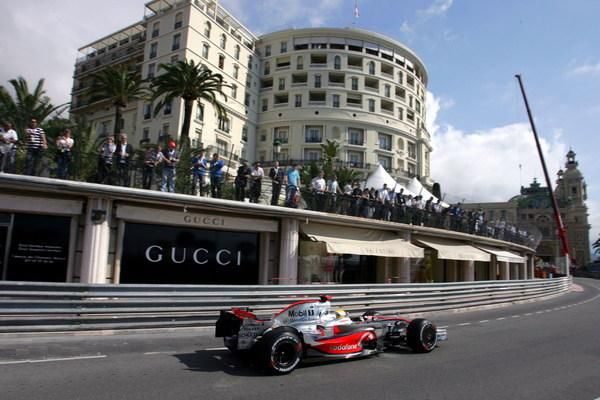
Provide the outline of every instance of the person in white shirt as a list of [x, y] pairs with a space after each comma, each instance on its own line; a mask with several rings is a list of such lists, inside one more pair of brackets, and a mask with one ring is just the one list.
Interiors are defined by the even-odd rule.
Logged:
[[324, 178], [324, 173], [322, 170], [318, 175], [311, 180], [311, 187], [313, 194], [313, 210], [322, 211], [324, 207], [325, 200], [326, 182]]
[[65, 179], [68, 177], [72, 158], [72, 148], [74, 144], [74, 140], [71, 136], [71, 129], [65, 128], [62, 133], [58, 136], [56, 140], [57, 156], [57, 177], [60, 179]]
[[262, 188], [262, 180], [264, 177], [264, 171], [261, 166], [260, 162], [256, 161], [251, 169], [250, 180], [250, 201], [254, 203], [258, 203], [258, 200], [261, 194]]
[[335, 173], [327, 183], [327, 192], [329, 199], [329, 211], [334, 213], [338, 213], [337, 196], [339, 194], [343, 194], [343, 193], [339, 186], [336, 174]]
[[16, 131], [13, 129], [13, 125], [9, 122], [4, 122], [0, 131], [0, 172], [14, 172], [16, 150], [16, 145], [18, 138]]

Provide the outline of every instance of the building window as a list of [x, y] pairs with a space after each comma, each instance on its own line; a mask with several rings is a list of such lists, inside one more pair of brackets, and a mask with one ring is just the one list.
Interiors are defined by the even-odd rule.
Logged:
[[416, 159], [416, 144], [414, 143], [410, 143], [410, 141], [407, 145], [408, 155], [409, 158]]
[[335, 108], [339, 108], [340, 106], [340, 95], [336, 94], [335, 93], [332, 97], [333, 101], [333, 107]]
[[206, 43], [203, 44], [202, 53], [202, 57], [206, 59], [208, 59], [209, 55], [209, 50], [210, 46]]
[[403, 120], [404, 116], [403, 109], [399, 107], [398, 110], [398, 118], [399, 120]]
[[265, 48], [265, 57], [271, 56], [271, 45], [266, 45]]
[[180, 12], [175, 15], [174, 29], [178, 29], [182, 27], [183, 18], [183, 14]]
[[295, 97], [295, 107], [302, 107], [302, 95], [300, 94], [296, 94]]
[[164, 110], [164, 115], [170, 115], [172, 112], [172, 100], [168, 101], [170, 102], [165, 103]]
[[268, 110], [268, 99], [262, 99], [261, 105], [262, 103], [261, 109], [263, 112]]
[[341, 57], [337, 55], [334, 58], [334, 69], [338, 70], [341, 69]]
[[386, 84], [384, 87], [384, 96], [389, 98], [391, 95], [391, 86]]
[[420, 113], [421, 111], [421, 103], [417, 100], [415, 100], [415, 109], [417, 113]]
[[380, 149], [390, 151], [392, 150], [392, 140], [391, 136], [387, 134], [379, 133], [378, 135], [379, 147]]
[[233, 68], [233, 75], [234, 79], [238, 79], [239, 73], [239, 67], [238, 65], [234, 65]]
[[398, 82], [399, 84], [403, 84], [404, 80], [403, 82], [403, 74], [400, 70], [400, 72], [398, 72]]
[[253, 58], [250, 54], [250, 56], [248, 56], [248, 63], [247, 68], [251, 70], [252, 68]]
[[303, 159], [307, 161], [317, 161], [321, 159], [322, 151], [319, 149], [304, 149], [304, 155]]
[[151, 59], [156, 57], [157, 55], [157, 51], [158, 43], [155, 42], [150, 45], [150, 51], [149, 58]]
[[270, 64], [268, 61], [264, 63], [264, 69], [263, 74], [265, 75], [269, 75], [270, 73]]
[[288, 137], [289, 127], [285, 126], [287, 127], [276, 127], [274, 130], [274, 141], [277, 140], [282, 144], [287, 144], [289, 139]]
[[177, 63], [179, 60], [179, 56], [177, 55], [173, 55], [172, 57], [171, 55], [170, 63], [173, 64]]
[[196, 114], [195, 119], [198, 121], [203, 121], [204, 113], [204, 105], [198, 102], [196, 110]]
[[144, 128], [143, 131], [142, 140], [149, 140], [150, 129], [148, 128]]
[[230, 120], [226, 117], [224, 118], [219, 118], [218, 123], [218, 129], [224, 132], [230, 132]]
[[287, 51], [287, 42], [281, 42], [280, 45], [280, 53], [286, 53]]
[[250, 93], [246, 93], [245, 96], [244, 102], [245, 106], [250, 106], [250, 103], [251, 97]]
[[[248, 130], [247, 126], [245, 126], [242, 128], [242, 132], [241, 139], [242, 141], [247, 142], [248, 138]], [[243, 156], [242, 158], [244, 158]]]
[[233, 99], [236, 99], [237, 97], [237, 87], [236, 85], [232, 85], [231, 88], [231, 95]]
[[221, 69], [224, 69], [225, 57], [224, 55], [219, 55], [218, 67]]
[[357, 168], [362, 168], [364, 167], [363, 162], [364, 164], [364, 156], [362, 152], [351, 151], [347, 151], [347, 159], [351, 166]]
[[368, 111], [371, 112], [375, 112], [375, 100], [373, 99], [368, 99]]
[[152, 33], [151, 37], [154, 38], [158, 37], [160, 33], [160, 22], [155, 22], [153, 25]]
[[358, 78], [356, 77], [352, 77], [351, 80], [351, 90], [357, 91], [358, 89]]
[[299, 70], [302, 70], [303, 68], [303, 56], [298, 56], [297, 59], [297, 67], [295, 67]]
[[236, 60], [239, 60], [240, 56], [240, 47], [239, 45], [235, 45], [234, 52], [234, 56]]
[[181, 34], [177, 33], [179, 34], [174, 35], [173, 38], [172, 47], [172, 51], [178, 50], [180, 47], [181, 38]]
[[210, 22], [206, 22], [204, 26], [204, 36], [207, 36], [205, 37], [210, 38], [211, 30], [211, 26]]
[[143, 108], [144, 120], [148, 120], [151, 119], [152, 107], [153, 106], [149, 103], [146, 103]]
[[391, 158], [389, 157], [379, 156], [378, 159], [379, 164], [385, 169], [389, 171], [391, 168]]
[[154, 78], [155, 74], [155, 72], [156, 64], [153, 63], [148, 65], [147, 78], [147, 79], [151, 79]]
[[375, 75], [375, 62], [371, 61], [368, 64], [368, 73], [372, 75]]
[[316, 74], [314, 77], [314, 87], [317, 88], [321, 88], [321, 76], [320, 74]]
[[321, 143], [322, 141], [322, 137], [323, 127], [321, 126], [306, 126], [305, 131], [305, 142], [308, 143]]
[[285, 78], [279, 78], [278, 83], [278, 90], [285, 90]]
[[221, 34], [220, 37], [220, 47], [223, 49], [227, 48], [226, 47], [226, 43], [227, 39], [225, 35], [226, 34]]
[[349, 128], [348, 131], [348, 140], [349, 144], [356, 145], [360, 145], [360, 146], [364, 145], [364, 130], [355, 128]]

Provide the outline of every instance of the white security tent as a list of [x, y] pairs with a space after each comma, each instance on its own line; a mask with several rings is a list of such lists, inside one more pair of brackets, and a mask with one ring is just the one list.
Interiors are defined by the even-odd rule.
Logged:
[[349, 254], [373, 256], [392, 257], [423, 258], [424, 252], [422, 248], [418, 247], [390, 232], [348, 227], [341, 228], [337, 226], [322, 224], [301, 224], [301, 231], [314, 241], [324, 242], [328, 253], [335, 254]]
[[482, 250], [496, 256], [497, 261], [501, 262], [518, 263], [524, 264], [526, 261], [525, 257], [523, 257], [517, 253], [505, 250], [484, 246], [477, 245], [477, 247]]
[[428, 238], [426, 239], [417, 239], [418, 242], [437, 251], [439, 259], [462, 260], [467, 261], [480, 261], [489, 262], [491, 258], [490, 254], [470, 245], [455, 241], [436, 238]]
[[[408, 190], [421, 196], [425, 201], [432, 197], [433, 197], [435, 203], [439, 199], [426, 189], [417, 178], [413, 177], [407, 186]], [[450, 205], [442, 201], [441, 202], [442, 207], [446, 208]]]
[[401, 189], [405, 189], [403, 193], [407, 195], [411, 195], [415, 196], [416, 194], [394, 180], [394, 178], [386, 171], [384, 167], [379, 164], [376, 170], [371, 174], [369, 176], [365, 184], [365, 188], [372, 188], [378, 189], [382, 188], [385, 183], [389, 189], [394, 189], [395, 192], [400, 192]]

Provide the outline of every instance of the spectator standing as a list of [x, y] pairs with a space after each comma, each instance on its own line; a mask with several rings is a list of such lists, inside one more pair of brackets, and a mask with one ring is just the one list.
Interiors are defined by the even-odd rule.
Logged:
[[160, 161], [162, 157], [162, 149], [160, 145], [150, 146], [146, 151], [144, 155], [144, 162], [142, 178], [142, 187], [145, 189], [151, 189], [152, 183], [154, 179], [155, 168]]
[[298, 193], [301, 183], [300, 173], [299, 172], [300, 168], [300, 164], [294, 164], [293, 167], [288, 170], [286, 176], [287, 183], [286, 194], [286, 206], [294, 208], [298, 207], [299, 198], [298, 197]]
[[270, 169], [269, 174], [270, 179], [271, 177], [272, 183], [272, 190], [271, 205], [278, 205], [279, 200], [281, 192], [281, 189], [285, 179], [285, 173], [284, 168], [279, 166], [279, 161], [275, 161], [274, 166]]
[[130, 161], [134, 154], [134, 150], [132, 145], [128, 143], [128, 139], [126, 134], [120, 134], [120, 141], [115, 151], [115, 158], [116, 160], [118, 185], [128, 187], [130, 184]]
[[5, 172], [14, 173], [16, 149], [16, 145], [18, 138], [16, 131], [13, 128], [12, 123], [8, 122], [4, 122], [0, 131], [0, 172]]
[[314, 203], [313, 209], [318, 211], [322, 211], [324, 205], [326, 186], [326, 182], [324, 178], [324, 172], [320, 171], [318, 175], [312, 179], [311, 183], [311, 187], [313, 195]]
[[209, 161], [205, 158], [205, 152], [202, 150], [198, 150], [196, 154], [192, 158], [192, 195], [205, 196], [204, 189], [207, 185], [209, 165]]
[[47, 149], [47, 144], [45, 131], [40, 126], [39, 128], [37, 119], [32, 118], [28, 127], [25, 132], [27, 152], [26, 159], [25, 174], [36, 176], [39, 174], [39, 165], [42, 159], [44, 151]]
[[258, 200], [261, 194], [262, 188], [262, 180], [264, 177], [264, 171], [259, 162], [255, 162], [250, 174], [250, 201], [254, 203], [258, 203]]
[[244, 201], [246, 194], [246, 189], [248, 182], [249, 177], [251, 173], [251, 169], [248, 166], [247, 160], [242, 160], [240, 165], [237, 170], [237, 174], [234, 182], [235, 190], [235, 199], [239, 201]]
[[103, 144], [99, 150], [98, 177], [98, 183], [103, 183], [111, 184], [111, 175], [113, 162], [113, 158], [116, 147], [113, 136], [108, 136]]
[[176, 143], [173, 141], [169, 141], [167, 145], [167, 149], [163, 150], [161, 160], [163, 164], [162, 173], [162, 178], [161, 191], [166, 192], [175, 193], [175, 187], [176, 167], [179, 160], [179, 153], [176, 149]]
[[70, 167], [72, 159], [72, 149], [74, 144], [74, 140], [71, 136], [71, 129], [65, 128], [61, 134], [57, 138], [55, 143], [57, 150], [57, 177], [60, 179], [67, 179], [70, 171]]
[[219, 159], [218, 153], [214, 153], [211, 161], [210, 162], [210, 173], [211, 195], [214, 198], [221, 198], [222, 196], [221, 190], [223, 177], [223, 173], [224, 161]]
[[338, 213], [338, 203], [337, 205], [338, 194], [342, 195], [344, 192], [340, 189], [336, 174], [335, 173], [327, 183], [327, 194], [329, 198], [329, 203], [328, 212]]

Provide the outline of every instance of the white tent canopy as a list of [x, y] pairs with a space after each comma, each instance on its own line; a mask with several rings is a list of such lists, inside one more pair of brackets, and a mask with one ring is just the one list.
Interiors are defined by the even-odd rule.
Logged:
[[381, 189], [385, 183], [389, 189], [392, 189], [396, 192], [400, 192], [401, 189], [405, 189], [404, 190], [403, 194], [408, 195], [416, 196], [416, 193], [408, 189], [402, 185], [396, 182], [392, 176], [379, 164], [377, 168], [368, 178], [365, 184], [365, 188], [370, 188]]
[[[409, 183], [408, 182], [407, 188], [409, 191], [421, 196], [424, 200], [428, 200], [429, 198], [433, 197], [434, 204], [439, 199], [429, 192], [421, 183], [417, 178], [413, 177]], [[445, 208], [449, 207], [449, 204], [445, 203], [446, 202], [441, 201], [441, 205]]]

